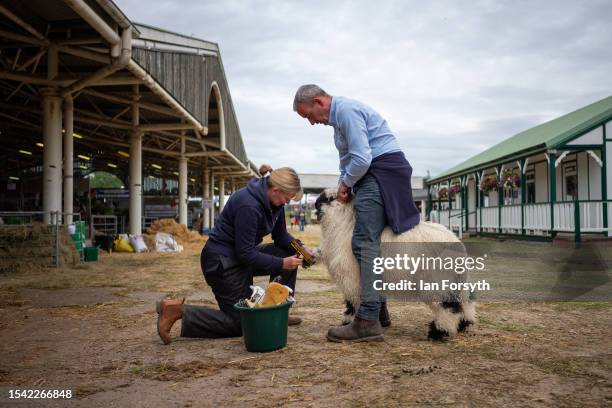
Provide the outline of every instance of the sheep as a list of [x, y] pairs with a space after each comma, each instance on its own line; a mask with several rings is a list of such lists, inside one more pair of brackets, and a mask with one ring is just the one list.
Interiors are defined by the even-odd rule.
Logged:
[[[335, 200], [336, 192], [327, 188], [319, 197], [315, 205], [321, 226], [321, 241], [318, 259], [327, 267], [329, 275], [338, 287], [345, 299], [347, 308], [344, 314], [343, 324], [350, 323], [359, 307], [360, 301], [360, 269], [357, 260], [353, 254], [351, 242], [355, 221], [355, 214], [353, 206], [350, 202], [345, 204]], [[428, 337], [434, 340], [444, 340], [468, 329], [475, 321], [475, 304], [471, 302], [464, 291], [460, 295], [427, 303], [433, 313], [433, 319], [430, 323]], [[381, 236], [381, 243], [456, 243], [464, 250], [460, 240], [443, 225], [429, 222], [422, 222], [410, 230], [401, 234], [394, 234], [390, 227], [386, 227]], [[399, 281], [398, 276], [390, 276], [390, 281]], [[467, 279], [467, 273], [460, 278]]]

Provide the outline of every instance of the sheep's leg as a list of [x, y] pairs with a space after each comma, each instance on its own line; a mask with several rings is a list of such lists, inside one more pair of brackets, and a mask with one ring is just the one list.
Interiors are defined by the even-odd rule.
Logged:
[[345, 301], [346, 308], [343, 314], [342, 323], [342, 325], [346, 325], [351, 323], [353, 321], [356, 311], [355, 307], [354, 306], [350, 301], [346, 300]]
[[451, 301], [429, 305], [435, 315], [431, 323], [430, 321], [428, 337], [434, 340], [443, 340], [449, 337], [454, 337], [457, 333], [462, 315], [461, 303], [457, 302], [449, 302]]
[[391, 321], [387, 306], [387, 302], [385, 301], [381, 303], [381, 307], [379, 315], [379, 320], [381, 324], [382, 327], [388, 327], [391, 325]]
[[469, 327], [475, 323], [476, 316], [475, 305], [473, 302], [468, 301], [461, 304], [462, 316], [459, 323], [458, 330], [459, 332], [463, 332], [467, 331]]

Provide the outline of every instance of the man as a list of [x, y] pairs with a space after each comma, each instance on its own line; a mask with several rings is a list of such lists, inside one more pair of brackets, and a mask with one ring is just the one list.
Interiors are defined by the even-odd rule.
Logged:
[[373, 258], [380, 256], [380, 237], [385, 226], [389, 224], [395, 233], [405, 232], [419, 223], [420, 216], [413, 200], [410, 180], [412, 171], [386, 121], [373, 109], [357, 101], [338, 96], [331, 96], [315, 84], [302, 85], [296, 92], [293, 108], [302, 117], [308, 119], [311, 125], [320, 124], [334, 127], [334, 143], [339, 152], [341, 174], [338, 186], [337, 199], [342, 202], [349, 202], [351, 189], [354, 195], [353, 202], [356, 214], [356, 222], [352, 239], [352, 250], [360, 265], [361, 289], [361, 303], [355, 319], [350, 325], [334, 327], [328, 331], [327, 338], [331, 341], [383, 341], [381, 321], [390, 323], [384, 299], [374, 288]]

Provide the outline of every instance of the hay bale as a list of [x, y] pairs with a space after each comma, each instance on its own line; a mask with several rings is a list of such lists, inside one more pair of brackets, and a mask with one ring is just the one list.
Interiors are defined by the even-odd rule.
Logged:
[[155, 249], [155, 234], [159, 232], [171, 234], [176, 239], [177, 243], [181, 245], [185, 248], [195, 249], [202, 248], [207, 239], [207, 238], [199, 234], [198, 232], [189, 230], [185, 225], [179, 224], [173, 219], [158, 219], [147, 229], [147, 233], [143, 235], [145, 242], [150, 249]]
[[[0, 225], [0, 272], [10, 272], [27, 269], [33, 267], [46, 267], [52, 265], [54, 256], [55, 226], [38, 223], [32, 224], [10, 225]], [[80, 261], [80, 257], [70, 236], [65, 228], [60, 227], [59, 234], [59, 266], [74, 265]]]

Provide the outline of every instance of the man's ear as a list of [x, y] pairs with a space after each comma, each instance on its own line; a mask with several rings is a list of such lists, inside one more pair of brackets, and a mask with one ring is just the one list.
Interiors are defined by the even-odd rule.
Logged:
[[325, 106], [325, 103], [323, 97], [319, 96], [317, 96], [312, 99], [312, 103], [321, 106]]

